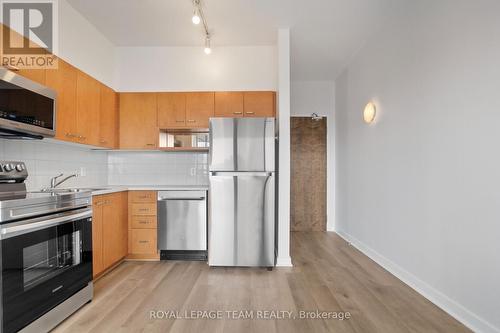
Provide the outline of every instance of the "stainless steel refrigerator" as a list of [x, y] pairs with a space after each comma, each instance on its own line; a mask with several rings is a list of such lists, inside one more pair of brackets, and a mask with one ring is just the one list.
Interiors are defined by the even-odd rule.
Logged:
[[210, 126], [209, 182], [210, 186], [209, 205], [209, 225], [208, 262], [210, 266], [258, 266], [273, 267], [275, 262], [275, 118], [211, 118]]

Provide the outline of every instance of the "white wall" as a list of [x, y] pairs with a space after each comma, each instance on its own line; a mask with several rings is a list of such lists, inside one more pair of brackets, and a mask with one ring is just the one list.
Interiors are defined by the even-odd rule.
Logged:
[[[500, 139], [500, 68], [499, 64], [500, 54], [500, 2], [491, 0], [424, 0], [408, 2], [398, 16], [372, 38], [353, 60], [336, 82], [337, 214], [337, 230], [345, 237], [434, 302], [477, 331], [500, 332], [500, 222], [500, 157], [498, 150]], [[362, 122], [362, 109], [369, 100], [374, 100], [378, 108], [377, 122], [369, 126]]]
[[59, 49], [58, 56], [105, 84], [113, 88], [117, 88], [114, 81], [115, 75], [115, 46], [109, 41], [90, 23], [79, 13], [64, 0], [58, 0], [59, 20]]
[[277, 98], [278, 102], [277, 113], [277, 133], [279, 137], [278, 162], [277, 210], [278, 214], [277, 222], [278, 226], [277, 249], [277, 266], [287, 267], [292, 265], [290, 254], [290, 98], [290, 33], [289, 29], [284, 28], [278, 30], [278, 91]]
[[335, 181], [334, 160], [335, 152], [334, 129], [335, 125], [334, 121], [335, 99], [335, 83], [332, 81], [291, 81], [291, 116], [308, 117], [314, 112], [321, 116], [327, 116], [327, 230], [332, 232], [335, 228], [335, 200], [334, 195]]
[[107, 166], [108, 160], [106, 152], [98, 151], [93, 151], [86, 147], [46, 139], [41, 141], [6, 140], [0, 139], [0, 160], [5, 161], [21, 161], [25, 162], [29, 174], [26, 184], [28, 191], [39, 190], [50, 185], [50, 178], [61, 173], [68, 175], [74, 173], [79, 173], [79, 177], [70, 179], [60, 187], [85, 187], [106, 185], [108, 181], [108, 175]]
[[108, 152], [108, 180], [110, 185], [208, 185], [208, 153], [191, 153], [181, 152], [177, 153], [153, 152], [127, 152]]
[[272, 90], [277, 90], [277, 51], [275, 46], [249, 46], [245, 47], [214, 47], [212, 54], [207, 56], [201, 47], [121, 47], [117, 48], [117, 90], [122, 91], [177, 91]]

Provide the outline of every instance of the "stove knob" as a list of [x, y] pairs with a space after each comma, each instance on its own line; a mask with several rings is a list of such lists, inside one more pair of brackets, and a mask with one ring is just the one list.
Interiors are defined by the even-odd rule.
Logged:
[[14, 165], [12, 164], [5, 164], [4, 166], [4, 170], [7, 172], [9, 172], [13, 170], [14, 169]]
[[16, 167], [15, 167], [18, 172], [21, 172], [25, 170], [25, 168], [23, 164], [17, 164]]

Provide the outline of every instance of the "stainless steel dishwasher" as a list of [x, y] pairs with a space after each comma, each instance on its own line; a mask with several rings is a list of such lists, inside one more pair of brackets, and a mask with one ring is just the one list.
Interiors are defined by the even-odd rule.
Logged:
[[170, 190], [170, 191], [158, 191], [158, 248], [160, 251], [160, 258], [163, 260], [207, 260], [207, 191], [186, 191]]

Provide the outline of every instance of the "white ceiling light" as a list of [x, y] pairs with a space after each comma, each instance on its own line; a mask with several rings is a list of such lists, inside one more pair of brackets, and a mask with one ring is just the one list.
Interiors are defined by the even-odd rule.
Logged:
[[210, 40], [211, 36], [209, 32], [208, 26], [204, 15], [203, 10], [201, 3], [201, 0], [193, 0], [194, 12], [192, 19], [193, 24], [198, 25], [202, 22], [205, 35], [205, 43], [204, 52], [208, 55], [212, 53], [211, 45]]
[[199, 16], [197, 8], [196, 10], [195, 8], [192, 19], [193, 24], [197, 25], [200, 24], [201, 20], [200, 16]]
[[204, 50], [205, 54], [209, 55], [210, 54], [212, 53], [210, 42], [210, 35], [207, 35], [205, 41], [205, 46]]
[[363, 113], [363, 120], [368, 124], [372, 123], [375, 119], [376, 115], [376, 107], [374, 103], [373, 102], [369, 102], [365, 107]]

